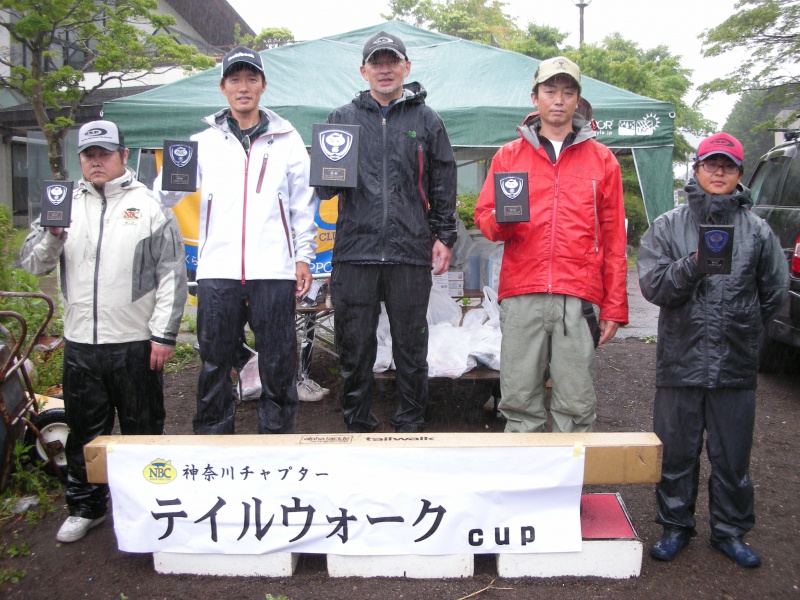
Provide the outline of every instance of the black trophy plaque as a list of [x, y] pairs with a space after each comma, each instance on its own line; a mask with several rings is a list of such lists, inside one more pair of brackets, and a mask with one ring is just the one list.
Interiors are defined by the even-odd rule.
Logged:
[[700, 225], [698, 248], [698, 265], [700, 273], [709, 274], [730, 274], [732, 261], [734, 238], [734, 225]]
[[359, 125], [327, 124], [314, 124], [312, 128], [311, 174], [309, 183], [313, 186], [321, 186], [345, 188], [353, 188], [357, 186], [357, 174], [359, 131]]
[[528, 183], [528, 172], [506, 172], [504, 173], [494, 173], [495, 189], [495, 218], [497, 223], [505, 223], [526, 222], [530, 221]]
[[161, 190], [174, 191], [194, 192], [197, 188], [197, 175], [198, 145], [196, 141], [164, 140], [162, 165], [162, 181]]
[[43, 194], [41, 210], [40, 224], [45, 227], [69, 227], [73, 194], [73, 181], [44, 181]]

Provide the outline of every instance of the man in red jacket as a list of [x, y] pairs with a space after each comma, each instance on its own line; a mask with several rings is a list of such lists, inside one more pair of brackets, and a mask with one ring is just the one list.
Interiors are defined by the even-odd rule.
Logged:
[[[608, 342], [628, 320], [626, 240], [620, 166], [611, 152], [595, 140], [588, 103], [581, 99], [580, 67], [562, 56], [541, 62], [533, 80], [532, 102], [539, 110], [528, 116], [519, 130], [520, 138], [503, 146], [495, 156], [475, 210], [475, 222], [489, 240], [505, 242], [498, 292], [502, 333], [501, 360], [501, 399], [499, 407], [507, 421], [507, 432], [543, 432], [546, 422], [544, 374], [548, 366], [553, 385], [551, 398], [552, 430], [556, 432], [589, 432], [595, 419], [596, 398], [593, 387], [596, 346]], [[528, 173], [530, 221], [498, 224], [495, 217], [495, 173]]]

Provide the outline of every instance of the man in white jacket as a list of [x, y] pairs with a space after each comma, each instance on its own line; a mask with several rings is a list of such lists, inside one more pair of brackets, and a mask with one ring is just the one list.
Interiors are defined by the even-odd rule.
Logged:
[[[204, 119], [209, 128], [191, 138], [198, 142], [198, 185], [201, 190], [198, 261], [198, 341], [203, 366], [199, 377], [196, 414], [192, 418], [195, 434], [234, 434], [235, 405], [230, 374], [243, 326], [247, 321], [255, 336], [262, 390], [258, 403], [258, 429], [260, 433], [294, 433], [298, 401], [296, 385], [297, 347], [295, 324], [295, 298], [307, 294], [312, 280], [309, 266], [316, 248], [316, 199], [309, 185], [309, 158], [301, 137], [288, 121], [258, 105], [267, 85], [262, 61], [258, 52], [239, 46], [223, 57], [220, 88], [230, 107]], [[160, 175], [153, 184], [164, 206], [172, 206], [182, 199], [186, 193], [162, 191]]]
[[122, 435], [162, 435], [165, 415], [162, 381], [162, 367], [172, 356], [187, 295], [185, 260], [179, 229], [173, 211], [161, 208], [148, 189], [125, 166], [128, 154], [121, 131], [111, 121], [94, 121], [80, 127], [78, 145], [82, 177], [74, 191], [70, 228], [42, 227], [36, 222], [22, 249], [19, 263], [27, 271], [39, 276], [60, 267], [65, 345], [63, 372], [63, 388], [69, 434], [66, 444], [67, 472], [66, 501], [70, 515], [56, 535], [59, 542], [73, 542], [85, 536], [88, 530], [104, 521], [109, 487], [87, 482], [83, 446], [99, 435], [110, 435], [117, 414]]

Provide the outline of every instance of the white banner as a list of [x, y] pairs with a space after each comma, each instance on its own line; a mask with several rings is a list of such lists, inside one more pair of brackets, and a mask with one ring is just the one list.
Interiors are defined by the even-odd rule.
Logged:
[[296, 552], [353, 555], [435, 555], [465, 553], [511, 553], [570, 552], [581, 551], [580, 504], [584, 467], [584, 448], [371, 448], [329, 445], [288, 447], [252, 446], [227, 447], [111, 445], [106, 458], [113, 503], [114, 524], [120, 550], [131, 552], [254, 554], [277, 552]]

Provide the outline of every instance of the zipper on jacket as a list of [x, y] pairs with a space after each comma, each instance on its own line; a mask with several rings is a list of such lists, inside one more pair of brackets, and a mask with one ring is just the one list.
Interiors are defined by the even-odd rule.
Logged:
[[595, 233], [594, 237], [595, 245], [595, 250], [597, 254], [599, 251], [599, 219], [597, 207], [597, 183], [595, 179], [592, 179], [593, 197], [593, 205], [595, 225]]
[[93, 344], [98, 345], [98, 287], [99, 273], [101, 253], [101, 249], [104, 231], [104, 219], [107, 206], [107, 201], [103, 192], [101, 192], [101, 209], [98, 240], [96, 249], [95, 258], [93, 305]]
[[260, 193], [261, 191], [263, 179], [264, 178], [267, 166], [269, 155], [268, 153], [264, 153], [263, 160], [258, 180], [256, 189], [256, 193]]
[[419, 176], [418, 177], [418, 185], [422, 200], [424, 213], [426, 217], [430, 208], [430, 206], [423, 186], [424, 172], [424, 160], [422, 144], [418, 143], [417, 147]]
[[382, 193], [383, 197], [382, 232], [382, 242], [381, 261], [386, 261], [386, 249], [388, 234], [387, 230], [388, 216], [388, 167], [387, 154], [388, 148], [387, 125], [387, 121], [386, 117], [382, 117], [382, 173]]
[[208, 235], [210, 222], [210, 218], [212, 206], [213, 194], [209, 194], [207, 202], [206, 221], [204, 236], [203, 245], [200, 249], [198, 256], [198, 261], [202, 254], [205, 246], [208, 240]]
[[280, 209], [281, 219], [283, 225], [287, 243], [287, 247], [289, 252], [289, 256], [292, 257], [292, 251], [291, 236], [287, 220], [285, 214], [284, 208], [282, 200], [282, 195], [279, 191], [278, 195], [279, 209]]
[[246, 236], [246, 223], [247, 201], [247, 188], [249, 172], [249, 159], [250, 155], [248, 151], [246, 155], [244, 180], [244, 184], [242, 226], [241, 253], [241, 282], [243, 286], [246, 282], [245, 275], [245, 258]]
[[554, 185], [552, 209], [550, 245], [550, 256], [548, 262], [548, 281], [547, 285], [549, 294], [553, 293], [552, 287], [553, 277], [553, 267], [554, 257], [555, 239], [557, 227], [556, 221], [557, 217], [558, 193], [560, 181], [560, 167], [555, 167], [556, 171], [554, 181]]

